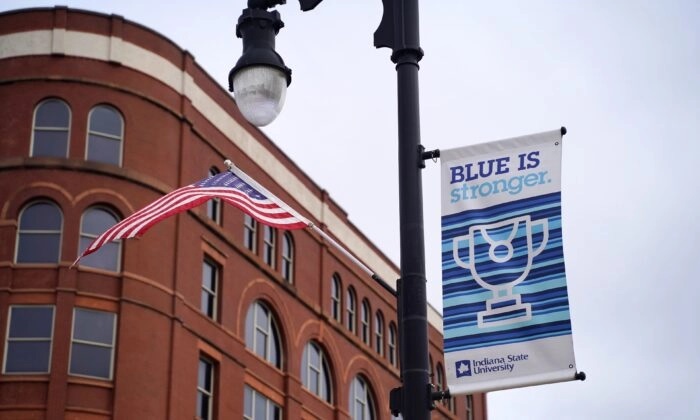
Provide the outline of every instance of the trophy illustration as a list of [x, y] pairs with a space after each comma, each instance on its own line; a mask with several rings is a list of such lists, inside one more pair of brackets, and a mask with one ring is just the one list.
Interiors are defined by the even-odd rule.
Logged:
[[[526, 279], [532, 267], [534, 257], [540, 254], [548, 241], [548, 222], [547, 218], [532, 221], [529, 214], [494, 223], [470, 226], [468, 234], [453, 238], [453, 257], [457, 265], [470, 271], [477, 283], [482, 287], [493, 292], [493, 298], [486, 300], [486, 309], [477, 314], [478, 328], [506, 325], [530, 320], [532, 316], [531, 304], [521, 302], [521, 295], [513, 293], [513, 288]], [[468, 241], [468, 261], [460, 252], [460, 244]], [[541, 239], [537, 247], [533, 247], [533, 235], [536, 235], [540, 229]]]

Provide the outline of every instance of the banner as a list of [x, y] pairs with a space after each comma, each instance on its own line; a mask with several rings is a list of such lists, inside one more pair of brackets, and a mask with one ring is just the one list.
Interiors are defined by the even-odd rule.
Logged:
[[455, 395], [572, 380], [576, 374], [563, 253], [560, 192], [562, 135], [565, 130], [554, 131], [449, 150], [441, 150], [443, 319], [445, 363], [449, 389]]

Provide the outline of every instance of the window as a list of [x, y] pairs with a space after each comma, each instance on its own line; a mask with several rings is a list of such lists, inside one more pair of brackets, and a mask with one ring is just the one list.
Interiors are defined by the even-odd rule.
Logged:
[[331, 315], [333, 319], [339, 322], [341, 321], [341, 284], [339, 275], [337, 273], [332, 276], [331, 281]]
[[201, 299], [201, 311], [210, 318], [216, 320], [217, 318], [217, 300], [217, 296], [219, 285], [219, 266], [208, 258], [205, 258], [202, 265], [202, 276]]
[[[206, 206], [206, 213], [207, 217], [216, 223], [221, 225], [221, 214], [222, 206], [220, 198], [214, 198], [207, 201]], [[207, 176], [212, 177], [219, 173], [219, 169], [213, 167], [209, 171]]]
[[375, 349], [378, 354], [384, 356], [384, 320], [383, 316], [381, 312], [377, 311], [375, 315], [375, 325], [374, 329], [375, 337]]
[[62, 227], [62, 215], [60, 209], [54, 203], [46, 201], [39, 201], [30, 204], [21, 211], [19, 221], [18, 238], [16, 252], [16, 263], [58, 263], [60, 259], [60, 251]]
[[69, 137], [71, 114], [70, 109], [66, 103], [58, 99], [49, 99], [40, 103], [35, 110], [33, 128], [33, 135], [30, 155], [38, 157], [42, 156], [49, 157], [60, 157], [65, 158], [68, 154]]
[[301, 373], [303, 386], [310, 391], [325, 401], [331, 404], [331, 388], [330, 373], [324, 352], [316, 342], [308, 342], [303, 353], [301, 367], [302, 371]]
[[397, 335], [397, 330], [395, 325], [392, 321], [389, 326], [388, 349], [388, 355], [390, 364], [396, 367], [398, 366], [397, 349], [396, 343]]
[[367, 300], [363, 300], [361, 307], [361, 335], [362, 341], [366, 344], [371, 345], [370, 336], [370, 308], [369, 304]]
[[[439, 362], [436, 367], [436, 376], [435, 385], [437, 389], [437, 391], [442, 391], [446, 389], [445, 382], [444, 372], [441, 364]], [[443, 399], [442, 401], [443, 405], [447, 405], [447, 400]]]
[[274, 268], [275, 266], [276, 254], [275, 256], [276, 238], [276, 230], [270, 226], [264, 225], [264, 241], [263, 258], [265, 263], [270, 266]]
[[[108, 209], [100, 207], [93, 207], [85, 211], [82, 215], [79, 248], [79, 255], [100, 235], [113, 226], [119, 221], [118, 217]], [[111, 241], [104, 244], [97, 253], [95, 252], [84, 257], [80, 261], [80, 265], [103, 269], [116, 272], [120, 270], [121, 241]]]
[[294, 245], [291, 234], [290, 232], [285, 232], [283, 236], [282, 251], [282, 274], [284, 279], [289, 283], [293, 283], [294, 259]]
[[9, 328], [8, 328], [3, 372], [7, 374], [18, 374], [49, 373], [50, 369], [51, 349], [53, 330], [54, 306], [11, 306], [9, 313]]
[[473, 395], [469, 394], [470, 395], [466, 395], [466, 420], [473, 420], [474, 418], [474, 408]]
[[354, 289], [348, 287], [346, 298], [347, 327], [349, 331], [356, 333], [356, 299]]
[[86, 160], [111, 164], [121, 166], [122, 160], [123, 126], [123, 119], [121, 115], [115, 108], [105, 105], [100, 105], [93, 108], [90, 112], [89, 116]]
[[92, 377], [111, 380], [113, 376], [113, 362], [115, 335], [116, 314], [107, 312], [79, 308], [75, 308], [74, 312], [69, 374]]
[[259, 301], [256, 301], [248, 311], [246, 321], [246, 347], [253, 351], [259, 356], [280, 369], [282, 368], [280, 346], [280, 338], [278, 330], [271, 312], [268, 307]]
[[244, 214], [244, 246], [248, 249], [253, 252], [257, 252], [257, 221], [247, 214]]
[[349, 411], [353, 420], [374, 420], [376, 417], [375, 405], [368, 385], [365, 379], [360, 376], [356, 376], [354, 379], [349, 392]]
[[214, 363], [207, 358], [201, 356], [199, 360], [198, 370], [196, 416], [197, 419], [208, 420], [214, 419], [214, 391], [215, 369]]
[[269, 399], [257, 391], [247, 385], [244, 387], [244, 419], [249, 420], [282, 420], [282, 415], [281, 408]]

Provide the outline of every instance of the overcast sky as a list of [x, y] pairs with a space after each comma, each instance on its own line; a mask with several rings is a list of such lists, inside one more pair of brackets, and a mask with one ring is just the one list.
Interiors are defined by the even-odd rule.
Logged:
[[[421, 45], [425, 52], [420, 71], [422, 144], [428, 149], [449, 148], [566, 127], [563, 152], [563, 230], [577, 368], [587, 373], [588, 380], [490, 393], [489, 419], [700, 419], [700, 331], [699, 176], [693, 174], [700, 156], [700, 2], [673, 0], [611, 1], [607, 0], [493, 1], [442, 0], [421, 2]], [[387, 49], [374, 49], [371, 38], [382, 16], [381, 0], [326, 0], [312, 12], [302, 13], [296, 0], [278, 8], [286, 25], [277, 38], [277, 49], [294, 73], [284, 111], [264, 132], [347, 211], [351, 220], [397, 264], [399, 255], [397, 172], [396, 74]], [[158, 31], [186, 49], [223, 86], [242, 49], [233, 29], [246, 1], [62, 0], [60, 5], [117, 14]], [[441, 311], [439, 163], [429, 162], [424, 172], [424, 207], [430, 303]], [[0, 10], [54, 5], [46, 1], [3, 0]]]

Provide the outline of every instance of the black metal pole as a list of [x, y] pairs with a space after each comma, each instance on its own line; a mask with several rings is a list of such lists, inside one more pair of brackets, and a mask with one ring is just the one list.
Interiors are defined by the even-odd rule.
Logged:
[[403, 385], [394, 402], [405, 420], [419, 419], [424, 420], [430, 419], [432, 396], [429, 378], [428, 333], [423, 214], [422, 183], [421, 170], [423, 166], [422, 149], [420, 142], [420, 127], [418, 73], [423, 52], [419, 45], [419, 29], [418, 0], [384, 0], [384, 15], [380, 26], [375, 33], [375, 47], [391, 47], [393, 51], [391, 58], [396, 65], [397, 77], [398, 109], [399, 206], [400, 218], [400, 286], [399, 290], [400, 328], [401, 372]]

